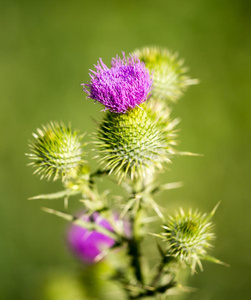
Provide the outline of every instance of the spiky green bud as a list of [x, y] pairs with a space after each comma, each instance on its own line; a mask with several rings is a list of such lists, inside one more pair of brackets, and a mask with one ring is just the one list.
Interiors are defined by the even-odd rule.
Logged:
[[198, 80], [194, 79], [191, 79], [185, 74], [187, 70], [183, 65], [183, 60], [179, 60], [177, 53], [173, 54], [169, 50], [157, 47], [146, 47], [140, 50], [137, 50], [133, 53], [138, 56], [140, 60], [144, 62], [146, 66], [150, 71], [153, 75], [153, 82], [152, 97], [159, 99], [165, 100], [176, 101], [182, 95], [185, 90], [189, 85], [193, 85], [198, 83]]
[[171, 156], [175, 151], [172, 146], [176, 144], [174, 140], [175, 135], [173, 129], [177, 123], [177, 120], [170, 121], [169, 110], [160, 104], [149, 101], [123, 114], [119, 114], [107, 112], [102, 122], [101, 122], [96, 141], [98, 153], [101, 162], [110, 173], [115, 173], [121, 179], [128, 175], [131, 179], [144, 177], [148, 174], [153, 173], [156, 168], [162, 168], [163, 162], [169, 162]]
[[180, 260], [180, 262], [185, 264], [191, 267], [192, 271], [196, 271], [195, 270], [197, 263], [202, 271], [202, 267], [201, 260], [209, 260], [217, 263], [221, 263], [216, 259], [207, 255], [207, 250], [212, 247], [210, 243], [215, 237], [214, 233], [212, 232], [213, 226], [211, 219], [216, 209], [216, 207], [209, 215], [200, 213], [196, 211], [194, 212], [190, 209], [188, 213], [184, 213], [183, 208], [173, 216], [169, 216], [168, 219], [163, 227], [165, 231], [161, 235], [162, 239], [169, 244], [167, 252], [167, 256], [172, 256]]
[[81, 140], [82, 138], [77, 131], [72, 131], [70, 126], [66, 127], [63, 123], [52, 122], [41, 128], [43, 129], [37, 129], [37, 133], [33, 133], [35, 141], [30, 143], [29, 145], [31, 153], [26, 155], [33, 161], [28, 165], [30, 165], [36, 168], [35, 173], [41, 175], [41, 179], [45, 177], [49, 179], [52, 177], [56, 180], [60, 177], [63, 179], [69, 176], [74, 176], [77, 172], [83, 163], [83, 154]]

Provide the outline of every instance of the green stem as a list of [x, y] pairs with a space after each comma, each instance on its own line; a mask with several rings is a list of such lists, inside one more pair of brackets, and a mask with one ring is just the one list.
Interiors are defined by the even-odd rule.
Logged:
[[161, 262], [159, 266], [156, 274], [151, 283], [151, 286], [156, 286], [159, 281], [161, 278], [164, 272], [165, 273], [168, 271], [165, 271], [165, 267], [171, 262], [172, 262], [174, 258], [170, 256], [163, 256], [162, 262]]
[[129, 299], [142, 299], [142, 297], [149, 297], [156, 296], [158, 294], [162, 294], [167, 292], [167, 290], [172, 288], [176, 286], [176, 281], [175, 283], [172, 279], [168, 284], [162, 285], [158, 287], [153, 290], [147, 290], [138, 294], [139, 295], [132, 296], [131, 295]]
[[102, 170], [98, 169], [98, 170], [90, 174], [90, 180], [92, 180], [94, 179], [92, 178], [99, 177], [106, 175], [111, 171], [109, 170]]
[[138, 241], [134, 238], [132, 238], [132, 239], [128, 241], [128, 245], [129, 249], [128, 253], [131, 257], [132, 259], [131, 264], [134, 269], [135, 276], [138, 282], [143, 283], [143, 277], [141, 268], [140, 255], [141, 257], [139, 244]]
[[140, 213], [141, 208], [139, 203], [140, 199], [138, 199], [137, 201], [136, 199], [135, 211], [131, 219], [132, 229], [132, 235], [131, 239], [128, 240], [128, 253], [131, 257], [131, 264], [134, 269], [135, 276], [138, 282], [142, 283], [143, 285], [143, 276], [141, 266], [141, 255], [140, 246], [141, 238], [139, 232], [141, 226]]

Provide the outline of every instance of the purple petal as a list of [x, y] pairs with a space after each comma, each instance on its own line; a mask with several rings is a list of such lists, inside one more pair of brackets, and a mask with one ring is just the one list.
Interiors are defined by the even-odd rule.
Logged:
[[[72, 225], [69, 230], [67, 236], [67, 240], [70, 248], [75, 255], [85, 263], [90, 264], [95, 263], [98, 256], [102, 255], [102, 250], [111, 248], [115, 244], [115, 240], [109, 237], [102, 233], [95, 231], [90, 231], [84, 228], [77, 225]], [[81, 218], [85, 221], [91, 221], [92, 217], [96, 223], [111, 231], [112, 231], [112, 228], [108, 221], [102, 218], [98, 213], [94, 213], [91, 217], [85, 215]]]
[[126, 111], [135, 107], [146, 101], [151, 90], [152, 86], [152, 79], [147, 68], [146, 68], [144, 63], [140, 61], [137, 57], [131, 55], [127, 58], [123, 52], [123, 59], [118, 56], [112, 59], [110, 69], [104, 64], [101, 58], [95, 66], [96, 71], [89, 70], [93, 73], [90, 75], [91, 79], [90, 83], [82, 84], [84, 88], [83, 89], [88, 95], [88, 97], [103, 104], [107, 110], [117, 113], [125, 113]]

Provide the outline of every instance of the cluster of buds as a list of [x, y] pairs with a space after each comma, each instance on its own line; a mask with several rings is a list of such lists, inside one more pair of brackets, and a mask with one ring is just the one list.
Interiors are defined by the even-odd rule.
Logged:
[[[176, 126], [178, 121], [170, 117], [170, 102], [176, 101], [189, 85], [196, 84], [197, 80], [188, 78], [182, 61], [176, 55], [164, 49], [153, 47], [135, 51], [127, 57], [124, 52], [122, 58], [117, 56], [111, 60], [110, 68], [100, 59], [90, 72], [90, 82], [81, 84], [88, 97], [102, 105], [103, 117], [94, 136], [93, 149], [100, 164], [100, 169], [92, 173], [84, 158], [82, 135], [61, 123], [51, 123], [39, 129], [33, 135], [35, 139], [30, 145], [31, 154], [27, 154], [32, 161], [31, 165], [37, 168], [35, 172], [46, 178], [62, 179], [64, 190], [54, 194], [37, 196], [32, 199], [44, 199], [67, 198], [73, 195], [81, 195], [80, 201], [85, 205], [84, 211], [77, 217], [67, 213], [44, 208], [48, 212], [64, 218], [72, 223], [67, 235], [68, 244], [73, 253], [85, 264], [93, 264], [103, 259], [107, 253], [116, 248], [126, 248], [134, 274], [121, 266], [115, 272], [115, 279], [121, 282], [130, 299], [137, 299], [165, 294], [169, 289], [179, 286], [175, 281], [176, 275], [173, 269], [169, 269], [168, 264], [175, 263], [180, 267], [189, 266], [194, 273], [197, 265], [202, 269], [201, 260], [209, 260], [217, 263], [221, 263], [207, 254], [211, 241], [214, 237], [211, 219], [215, 210], [208, 215], [190, 211], [186, 214], [182, 209], [174, 216], [166, 216], [152, 198], [157, 191], [165, 189], [168, 185], [158, 186], [154, 181], [157, 171], [164, 168], [166, 164], [171, 162], [172, 156], [180, 154], [176, 149]], [[163, 223], [163, 232], [153, 234], [165, 242], [165, 250], [159, 247], [163, 259], [155, 276], [144, 275], [142, 270], [140, 244], [147, 232], [144, 217], [149, 211], [149, 207], [153, 208]], [[104, 193], [100, 194], [97, 187], [97, 177], [113, 174], [119, 184], [127, 189], [129, 196], [123, 198], [113, 213], [115, 202], [109, 204]], [[166, 281], [162, 278], [166, 273], [170, 275]], [[149, 282], [145, 283], [147, 277]]]

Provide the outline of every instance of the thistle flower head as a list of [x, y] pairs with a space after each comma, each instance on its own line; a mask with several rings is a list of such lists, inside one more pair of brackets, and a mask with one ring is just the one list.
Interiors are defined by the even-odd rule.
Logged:
[[128, 111], [124, 114], [116, 114], [108, 111], [102, 122], [101, 122], [96, 141], [98, 154], [102, 165], [111, 173], [115, 173], [121, 179], [128, 175], [131, 179], [144, 177], [158, 169], [162, 168], [163, 162], [170, 162], [170, 158], [175, 152], [173, 148], [175, 135], [173, 129], [177, 122], [170, 120], [168, 108], [159, 107], [159, 103], [148, 103], [144, 103], [139, 107]]
[[134, 56], [125, 57], [123, 52], [123, 58], [117, 57], [112, 59], [110, 69], [104, 64], [101, 58], [95, 66], [96, 70], [90, 74], [91, 80], [89, 84], [82, 84], [84, 88], [83, 90], [89, 95], [87, 96], [101, 103], [105, 106], [105, 110], [109, 110], [116, 113], [125, 113], [127, 110], [132, 109], [146, 100], [151, 89], [152, 81], [149, 72], [144, 63]]
[[216, 207], [209, 215], [200, 213], [196, 211], [194, 213], [190, 209], [188, 213], [184, 213], [182, 209], [173, 216], [170, 216], [163, 227], [165, 231], [161, 235], [163, 240], [169, 243], [169, 247], [167, 251], [167, 255], [172, 256], [179, 259], [183, 263], [191, 267], [192, 271], [196, 271], [195, 270], [197, 263], [202, 271], [201, 259], [213, 261], [219, 263], [219, 261], [207, 255], [207, 249], [212, 247], [210, 241], [216, 237], [212, 231], [213, 226], [211, 222], [211, 219], [216, 209]]
[[70, 126], [66, 127], [63, 123], [60, 124], [51, 122], [41, 129], [37, 129], [37, 133], [32, 133], [36, 141], [29, 143], [31, 153], [27, 156], [33, 161], [29, 164], [36, 168], [35, 173], [41, 174], [41, 179], [45, 177], [49, 179], [53, 176], [55, 181], [60, 177], [64, 178], [66, 176], [75, 174], [83, 163], [83, 153], [82, 149], [83, 145], [81, 143], [82, 136], [79, 135], [77, 131], [72, 131]]
[[197, 84], [198, 80], [194, 79], [190, 79], [186, 74], [187, 69], [183, 67], [183, 61], [178, 59], [178, 55], [172, 53], [165, 49], [157, 47], [147, 47], [140, 50], [136, 50], [134, 53], [146, 66], [153, 75], [153, 82], [152, 97], [164, 100], [174, 101], [178, 99], [189, 85]]
[[[108, 236], [95, 230], [91, 231], [77, 225], [73, 224], [69, 229], [67, 235], [67, 241], [70, 248], [75, 255], [81, 260], [85, 263], [90, 264], [97, 262], [102, 257], [106, 250], [114, 246], [116, 242], [115, 240]], [[88, 222], [93, 222], [98, 225], [110, 231], [114, 231], [112, 227], [108, 221], [100, 216], [96, 211], [90, 216], [84, 214], [80, 217], [83, 221]]]

